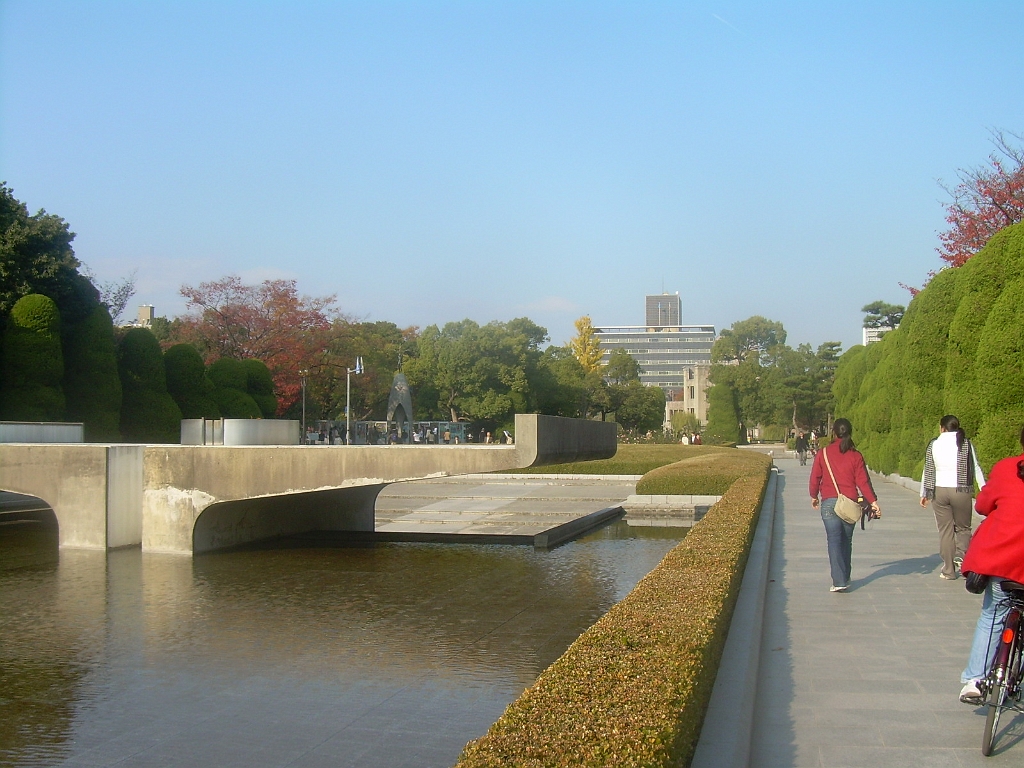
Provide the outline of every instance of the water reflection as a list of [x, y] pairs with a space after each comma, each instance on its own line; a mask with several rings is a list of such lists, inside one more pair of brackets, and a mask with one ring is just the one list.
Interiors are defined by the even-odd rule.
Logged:
[[[451, 765], [466, 740], [479, 736], [527, 684], [661, 559], [685, 530], [633, 529], [621, 521], [548, 553], [517, 546], [396, 543], [325, 548], [297, 540], [292, 547], [185, 558], [130, 550], [107, 553], [62, 551], [59, 561], [0, 570], [0, 765], [107, 765], [130, 759], [130, 765]], [[28, 543], [6, 530], [0, 534], [0, 560]]]

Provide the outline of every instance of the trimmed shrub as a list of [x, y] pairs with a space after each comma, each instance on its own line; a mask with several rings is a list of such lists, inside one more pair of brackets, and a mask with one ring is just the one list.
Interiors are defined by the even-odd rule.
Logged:
[[636, 485], [636, 494], [697, 495], [723, 495], [735, 480], [749, 471], [749, 462], [745, 459], [745, 455], [736, 451], [719, 449], [714, 452], [706, 452], [648, 472]]
[[97, 305], [79, 322], [69, 326], [64, 335], [64, 388], [67, 404], [67, 416], [69, 420], [83, 422], [86, 441], [115, 442], [121, 439], [119, 427], [123, 394], [118, 369], [113, 323], [105, 306]]
[[168, 391], [179, 407], [182, 413], [182, 417], [187, 419], [200, 418], [216, 419], [221, 417], [221, 412], [213, 397], [214, 385], [207, 376], [204, 362], [198, 351], [190, 344], [182, 343], [171, 346], [164, 354], [164, 361]]
[[708, 444], [733, 445], [743, 441], [742, 428], [740, 421], [736, 392], [727, 383], [720, 383], [712, 386], [708, 392], [708, 424], [703, 434], [704, 438]]
[[689, 765], [700, 731], [739, 588], [771, 462], [766, 455], [736, 451], [737, 461], [746, 462], [746, 473], [734, 482], [719, 502], [635, 589], [584, 633], [514, 702], [482, 738], [466, 746], [456, 768], [523, 766], [618, 766], [623, 768]]
[[147, 328], [132, 328], [123, 337], [118, 347], [118, 367], [123, 392], [120, 428], [124, 440], [136, 442], [175, 443], [180, 442], [181, 411], [167, 390], [166, 377], [162, 355], [158, 341]]
[[234, 389], [215, 389], [214, 398], [223, 418], [257, 419], [262, 417], [262, 413], [258, 405], [247, 393]]
[[208, 371], [208, 376], [217, 389], [232, 389], [246, 393], [248, 384], [248, 374], [243, 362], [232, 358], [223, 357], [210, 364]]
[[273, 379], [269, 370], [265, 363], [260, 360], [251, 358], [241, 361], [247, 373], [247, 384], [246, 391], [256, 403], [264, 418], [271, 419], [275, 417], [278, 406]]
[[65, 418], [65, 397], [61, 386], [64, 370], [60, 332], [60, 316], [56, 304], [49, 297], [39, 294], [30, 294], [18, 300], [12, 308], [4, 331], [3, 346], [3, 388], [0, 392], [0, 413], [4, 419], [20, 421], [59, 421]]

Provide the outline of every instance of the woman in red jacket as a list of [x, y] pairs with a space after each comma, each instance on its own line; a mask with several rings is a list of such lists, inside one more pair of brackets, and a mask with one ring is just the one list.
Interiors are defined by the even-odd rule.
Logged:
[[[834, 511], [839, 492], [855, 500], [861, 494], [870, 503], [876, 515], [880, 517], [880, 509], [866, 470], [865, 462], [861, 453], [855, 449], [852, 437], [852, 426], [848, 420], [840, 418], [833, 425], [834, 440], [815, 456], [810, 478], [809, 487], [812, 507], [820, 511], [826, 531], [832, 581], [831, 592], [842, 592], [848, 590], [852, 566], [852, 539], [856, 524], [844, 522]], [[828, 466], [824, 463], [827, 455]], [[836, 478], [833, 484], [832, 475]]]
[[[1000, 460], [993, 468], [989, 481], [977, 496], [975, 505], [977, 512], [986, 518], [975, 532], [964, 559], [962, 571], [991, 576], [983, 597], [982, 609], [976, 627], [969, 661], [962, 674], [961, 682], [965, 683], [960, 696], [962, 702], [976, 705], [983, 702], [978, 683], [987, 675], [988, 665], [999, 638], [998, 628], [1008, 612], [1005, 594], [1000, 585], [1004, 579], [1024, 584], [1024, 454]], [[1024, 429], [1021, 430], [1021, 444], [1024, 449]]]

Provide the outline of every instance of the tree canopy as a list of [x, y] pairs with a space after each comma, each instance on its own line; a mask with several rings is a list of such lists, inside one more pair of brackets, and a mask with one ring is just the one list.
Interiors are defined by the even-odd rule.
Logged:
[[905, 313], [905, 306], [889, 304], [882, 301], [875, 301], [862, 307], [862, 312], [866, 313], [863, 323], [864, 328], [881, 328], [892, 330], [898, 327]]

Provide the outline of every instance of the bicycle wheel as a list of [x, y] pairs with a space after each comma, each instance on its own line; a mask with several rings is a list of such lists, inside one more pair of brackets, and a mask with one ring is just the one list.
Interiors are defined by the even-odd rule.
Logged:
[[1005, 683], [993, 683], [987, 703], [988, 709], [982, 743], [982, 754], [989, 757], [992, 752], [1001, 712], [1005, 704], [1007, 696], [1007, 691]]

